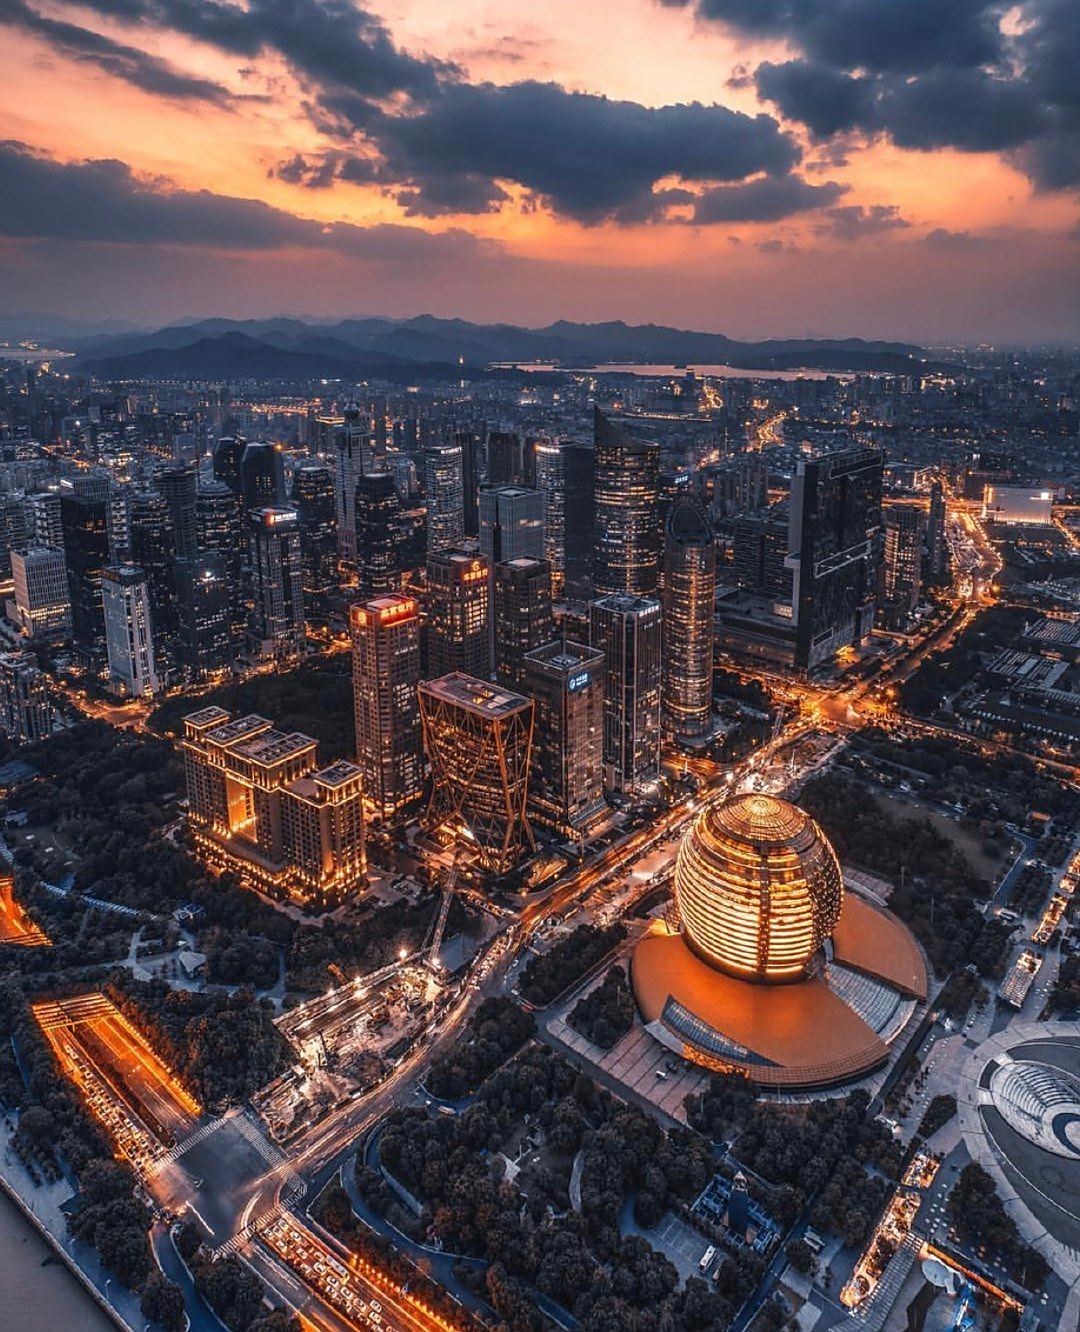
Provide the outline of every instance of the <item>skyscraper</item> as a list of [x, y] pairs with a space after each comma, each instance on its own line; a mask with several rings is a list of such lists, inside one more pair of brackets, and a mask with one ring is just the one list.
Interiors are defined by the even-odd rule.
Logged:
[[886, 628], [906, 629], [919, 602], [922, 586], [923, 551], [926, 517], [921, 509], [909, 504], [888, 504], [882, 510], [883, 524], [882, 598], [879, 610]]
[[187, 558], [195, 555], [198, 547], [197, 513], [197, 469], [193, 466], [174, 466], [159, 469], [155, 477], [155, 486], [168, 505], [171, 521], [174, 554], [180, 558]]
[[536, 708], [529, 804], [533, 820], [568, 838], [582, 835], [607, 810], [603, 795], [603, 707], [605, 658], [603, 652], [571, 641], [553, 641], [528, 653], [524, 660], [522, 692], [535, 700]]
[[124, 698], [141, 698], [155, 695], [160, 688], [155, 657], [149, 592], [145, 572], [137, 566], [127, 564], [104, 568], [101, 579], [106, 644], [111, 689]]
[[246, 444], [244, 438], [232, 436], [224, 436], [218, 439], [213, 456], [213, 469], [214, 479], [224, 484], [238, 497], [241, 492], [241, 462]]
[[481, 474], [481, 436], [478, 430], [464, 430], [455, 433], [453, 442], [462, 448], [463, 510], [464, 534], [468, 537], [477, 537], [479, 529], [479, 494]]
[[716, 578], [716, 550], [705, 509], [696, 499], [685, 497], [675, 500], [668, 512], [665, 527], [664, 568], [662, 602], [662, 726], [677, 742], [693, 742], [708, 736], [712, 723], [713, 650]]
[[240, 466], [240, 487], [244, 507], [249, 511], [261, 508], [282, 506], [285, 501], [284, 461], [279, 446], [268, 442], [250, 442], [245, 447]]
[[790, 601], [792, 590], [792, 574], [786, 563], [788, 550], [788, 515], [774, 508], [753, 514], [743, 515], [735, 519], [733, 531], [733, 571], [738, 585], [757, 595]]
[[862, 642], [873, 626], [880, 547], [882, 456], [875, 448], [851, 448], [800, 462], [792, 482], [788, 566], [793, 569], [793, 617], [796, 630], [795, 667], [810, 671], [832, 658], [841, 648]]
[[51, 546], [33, 545], [24, 550], [11, 553], [15, 603], [20, 626], [30, 638], [44, 642], [60, 642], [70, 638], [72, 631], [72, 616], [70, 595], [64, 551]]
[[411, 598], [386, 596], [355, 604], [350, 609], [353, 656], [354, 711], [357, 764], [363, 775], [363, 788], [368, 808], [379, 820], [389, 823], [409, 814], [416, 806], [423, 792], [423, 767], [420, 718], [417, 688], [421, 676], [420, 625], [417, 603]]
[[495, 676], [499, 681], [515, 689], [520, 688], [525, 654], [551, 641], [554, 637], [550, 564], [544, 559], [521, 557], [497, 564], [494, 571], [493, 606]]
[[597, 597], [618, 593], [634, 596], [655, 595], [659, 578], [660, 538], [658, 508], [659, 446], [638, 439], [594, 409], [596, 479], [595, 484], [595, 554], [593, 581]]
[[504, 431], [491, 431], [488, 436], [487, 447], [487, 465], [486, 480], [489, 487], [526, 484], [525, 452], [522, 438], [516, 433]]
[[245, 630], [246, 614], [244, 576], [248, 542], [244, 519], [238, 496], [220, 482], [211, 480], [203, 484], [197, 495], [197, 519], [199, 550], [201, 555], [215, 554], [221, 557], [223, 574], [227, 583], [229, 602], [230, 628], [233, 649], [242, 641]]
[[12, 552], [26, 545], [29, 535], [25, 502], [21, 496], [10, 495], [0, 497], [0, 579], [8, 579], [12, 572]]
[[292, 505], [296, 509], [300, 526], [302, 567], [305, 596], [322, 597], [336, 585], [338, 553], [337, 506], [333, 474], [325, 464], [315, 460], [300, 462], [294, 469], [292, 477]]
[[554, 600], [560, 600], [564, 584], [565, 564], [566, 507], [564, 456], [562, 447], [556, 442], [549, 440], [538, 441], [536, 452], [536, 485], [543, 498], [544, 553], [552, 568], [552, 587]]
[[179, 629], [176, 655], [192, 679], [198, 680], [229, 667], [235, 656], [239, 639], [234, 630], [233, 592], [225, 555], [212, 550], [206, 550], [194, 556], [176, 561], [175, 572]]
[[53, 711], [45, 674], [38, 667], [32, 654], [18, 652], [0, 654], [0, 730], [16, 745], [34, 744], [48, 738], [52, 734]]
[[544, 499], [540, 491], [517, 486], [486, 487], [480, 494], [480, 551], [493, 565], [520, 558], [544, 559], [544, 542]]
[[299, 522], [294, 509], [262, 508], [249, 512], [251, 548], [253, 606], [248, 635], [252, 650], [259, 656], [286, 659], [302, 656], [306, 647]]
[[943, 484], [938, 480], [934, 480], [931, 486], [930, 501], [926, 531], [926, 551], [927, 555], [925, 574], [927, 583], [932, 586], [939, 586], [948, 580], [948, 568], [949, 556], [946, 532], [946, 506]]
[[356, 537], [355, 544], [358, 585], [361, 597], [370, 597], [394, 592], [399, 586], [403, 537], [400, 503], [391, 474], [385, 472], [373, 472], [359, 478], [356, 485], [355, 506]]
[[445, 551], [430, 555], [427, 564], [427, 621], [424, 633], [425, 675], [438, 676], [458, 671], [483, 679], [489, 679], [491, 674], [490, 585], [490, 567], [486, 559], [458, 551]]
[[104, 624], [101, 595], [101, 573], [109, 561], [109, 538], [108, 503], [106, 499], [96, 499], [65, 493], [60, 503], [72, 610], [73, 634], [77, 645], [86, 649], [101, 645], [104, 638]]
[[27, 495], [25, 502], [27, 517], [27, 538], [29, 543], [62, 549], [63, 541], [63, 530], [61, 510], [61, 492], [57, 489]]
[[461, 444], [436, 444], [425, 449], [425, 491], [427, 507], [427, 550], [429, 555], [459, 547], [464, 537], [463, 458]]
[[563, 470], [564, 508], [564, 587], [567, 600], [576, 607], [583, 607], [593, 594], [593, 587], [596, 522], [595, 503], [596, 453], [593, 444], [567, 441], [560, 446]]
[[353, 402], [345, 406], [342, 423], [333, 430], [334, 484], [339, 555], [342, 561], [351, 567], [356, 561], [355, 495], [358, 479], [372, 467], [372, 439], [369, 420], [363, 418], [357, 404]]
[[660, 768], [661, 621], [660, 604], [655, 600], [619, 594], [595, 600], [590, 605], [590, 645], [604, 653], [604, 785], [608, 791], [638, 795], [658, 779]]

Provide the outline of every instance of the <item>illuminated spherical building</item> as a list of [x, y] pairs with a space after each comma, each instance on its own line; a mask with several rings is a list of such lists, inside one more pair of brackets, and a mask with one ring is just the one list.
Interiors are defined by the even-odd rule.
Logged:
[[718, 1069], [741, 1071], [765, 1086], [810, 1088], [853, 1080], [882, 1062], [926, 995], [927, 977], [921, 952], [907, 928], [886, 910], [845, 889], [838, 858], [817, 822], [790, 802], [772, 795], [748, 794], [704, 809], [685, 837], [676, 864], [674, 893], [679, 930], [658, 923], [635, 948], [632, 971], [636, 999], [648, 1029], [666, 1045], [698, 1063]]

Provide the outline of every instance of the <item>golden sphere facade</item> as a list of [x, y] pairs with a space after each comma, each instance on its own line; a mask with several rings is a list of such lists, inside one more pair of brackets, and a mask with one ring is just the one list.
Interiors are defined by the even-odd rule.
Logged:
[[775, 983], [802, 980], [813, 957], [838, 924], [843, 900], [843, 881], [837, 857], [815, 820], [787, 800], [767, 794], [746, 794], [703, 810], [683, 840], [675, 870], [675, 901], [688, 945], [704, 962], [741, 979]]

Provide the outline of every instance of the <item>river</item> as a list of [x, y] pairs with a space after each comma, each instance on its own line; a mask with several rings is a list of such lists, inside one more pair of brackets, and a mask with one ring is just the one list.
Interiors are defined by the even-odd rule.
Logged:
[[[18, 1327], [20, 1332], [116, 1332], [116, 1326], [98, 1307], [76, 1279], [5, 1194], [0, 1190], [0, 1285], [4, 1314], [0, 1314], [0, 1326]], [[47, 1256], [51, 1259], [44, 1267], [42, 1262]], [[11, 1324], [6, 1323], [6, 1315], [11, 1315]]]

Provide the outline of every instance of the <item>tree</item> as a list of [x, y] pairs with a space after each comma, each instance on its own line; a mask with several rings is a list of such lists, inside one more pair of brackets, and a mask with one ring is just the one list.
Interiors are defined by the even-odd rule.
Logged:
[[184, 1300], [180, 1287], [167, 1278], [159, 1271], [153, 1271], [148, 1278], [143, 1289], [140, 1301], [141, 1312], [150, 1320], [158, 1323], [168, 1332], [183, 1332], [186, 1317]]

